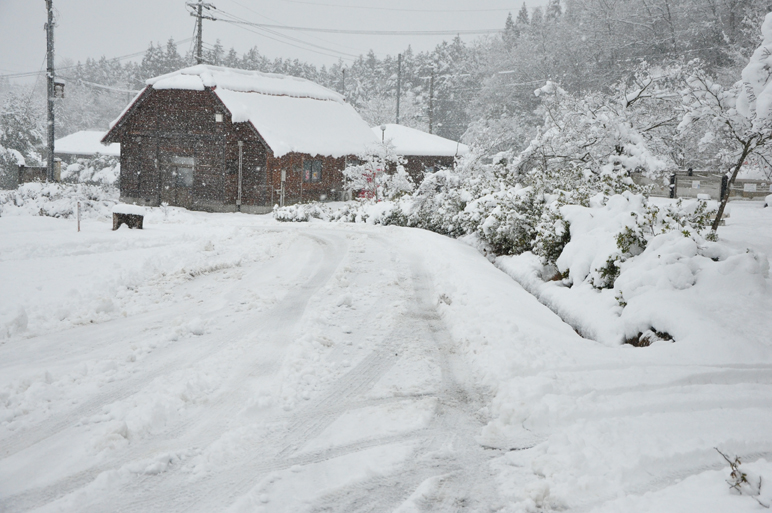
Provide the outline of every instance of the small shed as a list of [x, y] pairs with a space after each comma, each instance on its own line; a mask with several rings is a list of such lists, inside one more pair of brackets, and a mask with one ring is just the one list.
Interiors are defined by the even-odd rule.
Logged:
[[453, 167], [456, 157], [469, 153], [469, 147], [461, 143], [419, 130], [396, 124], [386, 124], [379, 126], [372, 127], [372, 131], [380, 141], [390, 142], [395, 148], [396, 153], [406, 159], [405, 169], [416, 183], [420, 183], [425, 173], [434, 171], [439, 168]]
[[285, 203], [334, 198], [342, 191], [342, 173], [348, 156], [358, 155], [377, 140], [369, 127], [340, 94], [305, 79], [206, 65], [198, 65], [148, 80], [147, 85], [112, 125], [102, 143], [121, 143], [121, 201], [152, 206], [164, 203], [198, 210], [267, 213], [283, 194]]
[[101, 131], [86, 130], [88, 131], [79, 131], [56, 140], [55, 143], [55, 157], [61, 158], [65, 162], [75, 161], [79, 158], [92, 158], [99, 155], [115, 157], [120, 157], [120, 143], [114, 143], [107, 145], [100, 144], [107, 132]]

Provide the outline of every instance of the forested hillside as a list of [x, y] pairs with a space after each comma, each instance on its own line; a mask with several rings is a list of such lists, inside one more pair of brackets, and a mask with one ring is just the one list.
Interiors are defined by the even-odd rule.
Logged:
[[[613, 2], [598, 0], [551, 0], [545, 8], [527, 9], [525, 5], [502, 21], [502, 33], [466, 42], [457, 37], [428, 52], [413, 52], [409, 46], [403, 51], [400, 123], [436, 133], [493, 151], [525, 149], [543, 123], [540, 99], [533, 92], [550, 80], [572, 95], [608, 95], [634, 80], [636, 71], [662, 66], [695, 66], [726, 87], [734, 83], [760, 40], [759, 26], [769, 8], [763, 0], [624, 0]], [[58, 102], [57, 138], [82, 129], [105, 129], [149, 78], [193, 63], [192, 55], [182, 55], [172, 39], [165, 44], [151, 43], [141, 62], [111, 60], [103, 57], [76, 63], [64, 60], [58, 64], [58, 74], [68, 81], [66, 98]], [[300, 76], [342, 92], [370, 124], [394, 121], [397, 84], [397, 55], [378, 58], [373, 51], [352, 61], [321, 68], [295, 60], [271, 59], [261, 54], [257, 46], [240, 55], [235, 49], [226, 50], [219, 41], [206, 51], [205, 60], [212, 64]], [[34, 85], [14, 85], [0, 79], [0, 146], [17, 150], [33, 162], [39, 159], [45, 120], [43, 95], [44, 81], [42, 77]]]

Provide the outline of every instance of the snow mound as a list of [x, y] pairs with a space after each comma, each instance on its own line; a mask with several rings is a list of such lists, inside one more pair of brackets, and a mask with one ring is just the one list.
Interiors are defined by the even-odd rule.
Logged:
[[112, 208], [112, 212], [116, 214], [124, 214], [137, 215], [144, 216], [146, 212], [145, 208], [136, 205], [130, 204], [117, 204]]
[[[533, 253], [497, 258], [497, 265], [513, 277], [585, 336], [610, 345], [631, 341], [636, 344], [650, 332], [658, 335], [647, 339], [654, 342], [673, 339], [680, 344], [700, 346], [732, 359], [762, 351], [767, 345], [764, 334], [754, 328], [753, 318], [772, 306], [767, 291], [770, 285], [768, 256], [760, 251], [708, 240], [686, 220], [687, 214], [698, 212], [698, 201], [648, 210], [640, 196], [613, 196], [606, 205], [593, 207], [565, 206], [560, 209], [570, 226], [571, 239], [557, 260], [557, 281], [544, 281], [552, 276]], [[659, 216], [659, 221], [641, 230], [640, 220], [649, 216]], [[730, 304], [739, 312], [727, 317], [725, 304]], [[736, 338], [743, 341], [729, 348], [724, 341]], [[680, 212], [686, 216], [675, 222]]]
[[77, 202], [81, 202], [81, 216], [85, 218], [109, 218], [111, 214], [111, 208], [118, 200], [119, 192], [116, 188], [82, 184], [68, 184], [32, 182], [20, 185], [17, 190], [5, 191], [0, 191], [0, 216], [43, 216], [59, 218], [71, 218], [76, 214]]

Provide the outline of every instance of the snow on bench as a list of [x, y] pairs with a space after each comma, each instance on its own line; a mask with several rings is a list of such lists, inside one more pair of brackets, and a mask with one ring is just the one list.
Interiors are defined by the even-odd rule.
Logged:
[[130, 229], [134, 228], [143, 229], [143, 221], [145, 210], [143, 207], [135, 205], [123, 204], [117, 204], [112, 208], [113, 218], [113, 231], [117, 230], [122, 224], [126, 224]]

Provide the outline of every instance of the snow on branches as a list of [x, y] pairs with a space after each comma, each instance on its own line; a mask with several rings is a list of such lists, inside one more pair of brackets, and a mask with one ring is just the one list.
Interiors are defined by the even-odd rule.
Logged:
[[371, 146], [365, 153], [358, 156], [359, 162], [347, 166], [343, 172], [346, 190], [358, 193], [360, 197], [379, 201], [385, 199], [393, 199], [402, 194], [412, 192], [414, 188], [412, 180], [404, 169], [405, 159], [397, 154], [392, 143], [388, 141]]
[[588, 170], [597, 174], [628, 173], [634, 170], [643, 170], [653, 175], [673, 167], [673, 161], [666, 156], [654, 154], [649, 148], [647, 139], [643, 134], [643, 128], [651, 131], [647, 116], [642, 115], [644, 99], [649, 100], [654, 97], [645, 93], [647, 88], [653, 82], [650, 78], [648, 84], [640, 87], [631, 95], [624, 91], [621, 84], [616, 85], [614, 94], [608, 95], [598, 92], [586, 94], [582, 96], [569, 93], [554, 83], [549, 81], [534, 93], [541, 98], [544, 121], [536, 137], [520, 156], [520, 169], [535, 167], [544, 170], [578, 168]]

